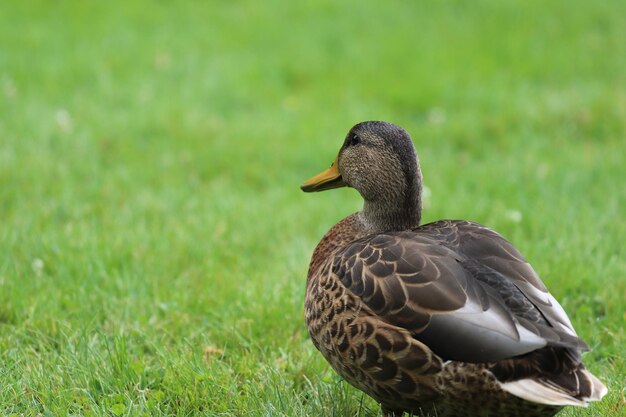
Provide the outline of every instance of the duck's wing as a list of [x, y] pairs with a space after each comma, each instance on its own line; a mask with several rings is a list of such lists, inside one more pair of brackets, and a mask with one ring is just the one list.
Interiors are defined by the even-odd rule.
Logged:
[[385, 322], [410, 330], [415, 338], [425, 343], [442, 358], [467, 362], [489, 362], [521, 355], [548, 346], [557, 346], [579, 350], [587, 349], [586, 345], [577, 337], [565, 312], [547, 290], [533, 269], [513, 246], [498, 234], [480, 225], [461, 221], [440, 221], [410, 231], [386, 233], [368, 237], [352, 243], [333, 260], [333, 271], [345, 286], [357, 296]]

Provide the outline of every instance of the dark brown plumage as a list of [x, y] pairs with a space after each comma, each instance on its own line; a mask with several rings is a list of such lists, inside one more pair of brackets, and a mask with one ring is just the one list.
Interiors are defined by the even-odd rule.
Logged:
[[601, 398], [606, 392], [605, 386], [583, 367], [580, 354], [589, 348], [576, 334], [565, 312], [547, 290], [534, 270], [516, 249], [496, 232], [472, 222], [445, 220], [420, 226], [421, 206], [421, 173], [411, 139], [402, 128], [383, 122], [365, 122], [354, 127], [349, 133], [334, 164], [329, 169], [303, 185], [304, 191], [318, 191], [347, 185], [356, 188], [365, 200], [364, 210], [342, 220], [327, 233], [315, 249], [308, 273], [305, 309], [307, 325], [313, 342], [335, 370], [349, 382], [377, 400], [386, 415], [400, 416], [403, 412], [434, 413], [439, 416], [552, 416], [564, 405], [582, 405]]

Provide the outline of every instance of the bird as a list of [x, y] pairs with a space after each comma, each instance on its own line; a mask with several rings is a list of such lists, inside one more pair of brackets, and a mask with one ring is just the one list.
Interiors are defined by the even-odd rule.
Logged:
[[478, 223], [462, 220], [443, 220], [421, 225], [423, 181], [415, 146], [409, 134], [402, 127], [383, 121], [365, 121], [351, 127], [331, 167], [304, 182], [300, 188], [305, 192], [317, 192], [343, 187], [355, 188], [364, 200], [362, 210], [347, 216], [332, 227], [314, 249], [307, 275], [304, 309], [308, 332], [314, 345], [334, 370], [345, 380], [374, 399], [379, 404], [385, 417], [399, 417], [405, 414], [445, 417], [480, 416], [539, 417], [552, 416], [565, 406], [586, 406], [592, 401], [600, 400], [607, 392], [605, 385], [584, 367], [581, 356], [590, 348], [577, 334], [564, 310], [523, 255], [500, 234]]

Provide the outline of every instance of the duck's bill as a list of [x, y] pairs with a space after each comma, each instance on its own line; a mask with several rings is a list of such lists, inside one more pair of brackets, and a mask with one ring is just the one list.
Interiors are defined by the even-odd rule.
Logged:
[[311, 178], [301, 185], [302, 192], [317, 192], [346, 186], [337, 168], [337, 160], [328, 169]]

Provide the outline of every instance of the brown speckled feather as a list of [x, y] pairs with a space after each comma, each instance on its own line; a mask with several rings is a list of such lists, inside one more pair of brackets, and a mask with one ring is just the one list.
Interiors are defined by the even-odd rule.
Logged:
[[[463, 251], [465, 245], [477, 244], [475, 236], [467, 240], [458, 230], [477, 230], [481, 233], [494, 234], [481, 226], [466, 222], [444, 221], [426, 225], [412, 231], [390, 233], [367, 237], [359, 237], [358, 217], [356, 213], [333, 227], [316, 248], [310, 267], [306, 303], [306, 319], [313, 342], [337, 372], [354, 385], [378, 400], [390, 410], [435, 411], [440, 415], [552, 415], [558, 407], [530, 403], [510, 395], [501, 389], [498, 382], [535, 375], [538, 369], [551, 369], [558, 375], [564, 364], [558, 347], [571, 342], [572, 352], [583, 344], [575, 337], [553, 329], [549, 322], [519, 290], [501, 282], [503, 276], [497, 268], [497, 251], [489, 258], [491, 274], [499, 274], [497, 278], [483, 277], [483, 264]], [[496, 362], [481, 357], [482, 339], [463, 333], [465, 339], [456, 341], [452, 330], [439, 337], [421, 337], [430, 326], [438, 326], [431, 317], [462, 309], [470, 299], [486, 310], [496, 307], [498, 319], [508, 324], [501, 329], [515, 335], [515, 326], [521, 319], [528, 329], [539, 336], [538, 328], [547, 328], [555, 346]], [[533, 271], [508, 243], [497, 235], [501, 242], [504, 260], [511, 263], [518, 262], [522, 271]], [[483, 396], [479, 409], [471, 409], [476, 396]], [[534, 273], [531, 277], [538, 288], [544, 288]], [[573, 357], [570, 372], [581, 364]], [[471, 404], [463, 403], [462, 398], [472, 399]], [[515, 276], [523, 279], [522, 272]]]

